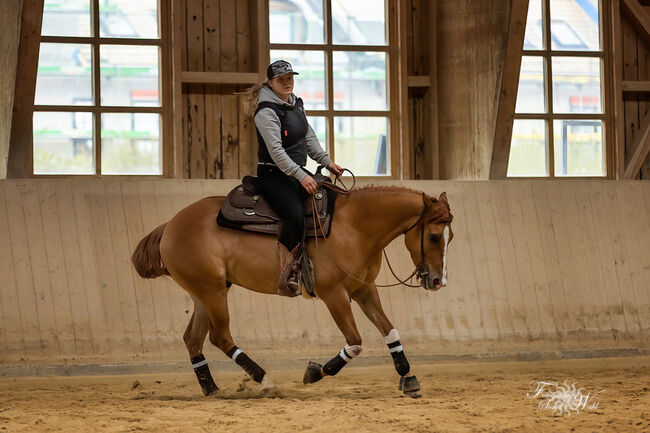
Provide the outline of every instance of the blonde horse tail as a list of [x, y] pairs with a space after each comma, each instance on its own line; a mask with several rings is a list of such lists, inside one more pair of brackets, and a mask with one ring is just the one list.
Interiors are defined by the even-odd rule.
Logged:
[[132, 262], [139, 275], [143, 278], [154, 278], [165, 275], [170, 275], [168, 271], [162, 262], [159, 245], [165, 228], [167, 224], [167, 222], [157, 227], [139, 242], [132, 256]]

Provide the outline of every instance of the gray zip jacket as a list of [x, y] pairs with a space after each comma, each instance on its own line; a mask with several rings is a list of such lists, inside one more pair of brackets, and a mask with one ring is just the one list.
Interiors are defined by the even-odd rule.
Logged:
[[[282, 172], [301, 181], [308, 175], [287, 154], [282, 146], [281, 133], [281, 123], [279, 118], [271, 108], [263, 108], [255, 115], [254, 122], [264, 141], [271, 157], [274, 162]], [[308, 131], [305, 138], [308, 156], [314, 160], [319, 164], [327, 166], [331, 162], [332, 162], [327, 152], [323, 150], [311, 126], [309, 126]], [[286, 103], [279, 98], [268, 85], [263, 85], [260, 91], [258, 102], [262, 102], [266, 101], [275, 103], [281, 105], [294, 106], [296, 98], [292, 93], [289, 98], [289, 103]]]

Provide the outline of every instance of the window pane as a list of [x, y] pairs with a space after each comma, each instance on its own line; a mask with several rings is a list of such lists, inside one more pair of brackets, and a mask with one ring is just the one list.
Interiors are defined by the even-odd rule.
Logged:
[[606, 176], [602, 129], [602, 122], [598, 120], [554, 120], [554, 146], [555, 176]]
[[513, 123], [513, 129], [507, 176], [548, 176], [547, 152], [546, 139], [547, 134], [544, 120], [533, 120], [515, 119]]
[[40, 43], [40, 47], [37, 80], [34, 100], [36, 105], [93, 105], [92, 88], [92, 61], [91, 46], [83, 44]]
[[600, 80], [601, 68], [600, 58], [552, 57], [553, 109], [555, 113], [602, 113]]
[[553, 50], [562, 50], [595, 51], [600, 50], [599, 17], [599, 0], [550, 0], [551, 27], [551, 46]]
[[160, 106], [159, 89], [159, 48], [154, 46], [136, 46], [102, 45], [100, 49], [101, 75], [101, 96], [102, 105], [125, 106]]
[[525, 33], [524, 48], [526, 50], [540, 50], [544, 49], [544, 42], [542, 20], [542, 0], [530, 0], [529, 4], [526, 27]]
[[386, 45], [386, 33], [385, 0], [365, 0], [361, 1], [339, 0], [332, 0], [332, 36], [334, 44], [369, 45]]
[[[329, 151], [327, 148], [327, 121], [326, 117], [316, 116], [308, 116], [308, 122], [314, 131], [320, 143], [321, 147], [329, 153]], [[319, 164], [310, 158], [308, 158], [307, 162], [306, 167], [310, 172], [314, 173], [317, 168]], [[330, 173], [325, 170], [323, 170], [323, 174]]]
[[76, 36], [87, 37], [91, 36], [90, 0], [45, 0], [43, 7], [43, 17], [41, 34], [44, 36]]
[[295, 51], [271, 50], [270, 55], [271, 62], [282, 59], [291, 63], [294, 70], [300, 74], [295, 77], [295, 82], [294, 93], [303, 99], [306, 109], [326, 109], [325, 84], [325, 56], [323, 51]]
[[545, 99], [544, 74], [544, 61], [543, 57], [522, 56], [519, 85], [518, 90], [515, 113], [544, 113], [546, 109]]
[[334, 109], [359, 110], [388, 110], [386, 80], [387, 73], [386, 62], [386, 53], [378, 52], [333, 52]]
[[102, 174], [158, 175], [162, 173], [162, 166], [160, 134], [160, 115], [153, 113], [104, 113], [102, 117], [101, 145], [102, 169]]
[[76, 112], [72, 113], [54, 112], [35, 112], [33, 116], [33, 168], [34, 174], [94, 174], [93, 123], [92, 113]]
[[159, 37], [158, 18], [158, 0], [101, 0], [99, 5], [100, 17], [100, 37], [150, 38], [154, 39]]
[[308, 1], [300, 0], [269, 0], [269, 30], [271, 43], [292, 43], [321, 44], [325, 42], [324, 36], [323, 13], [323, 0], [312, 0]]
[[335, 160], [341, 167], [349, 169], [357, 176], [379, 176], [390, 175], [390, 144], [388, 138], [388, 119], [384, 117], [334, 117], [335, 133]]

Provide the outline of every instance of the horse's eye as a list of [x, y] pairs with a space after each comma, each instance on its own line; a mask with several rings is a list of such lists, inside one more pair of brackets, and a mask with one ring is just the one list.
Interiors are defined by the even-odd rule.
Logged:
[[429, 237], [430, 241], [435, 242], [439, 242], [439, 241], [441, 237], [439, 234], [430, 234]]

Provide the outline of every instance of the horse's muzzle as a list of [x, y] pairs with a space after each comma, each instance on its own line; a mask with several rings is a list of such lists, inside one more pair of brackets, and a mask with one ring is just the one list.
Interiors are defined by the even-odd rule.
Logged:
[[422, 265], [418, 270], [416, 274], [421, 286], [425, 289], [431, 291], [438, 291], [447, 284], [443, 284], [440, 278], [432, 276], [429, 271], [428, 266]]

